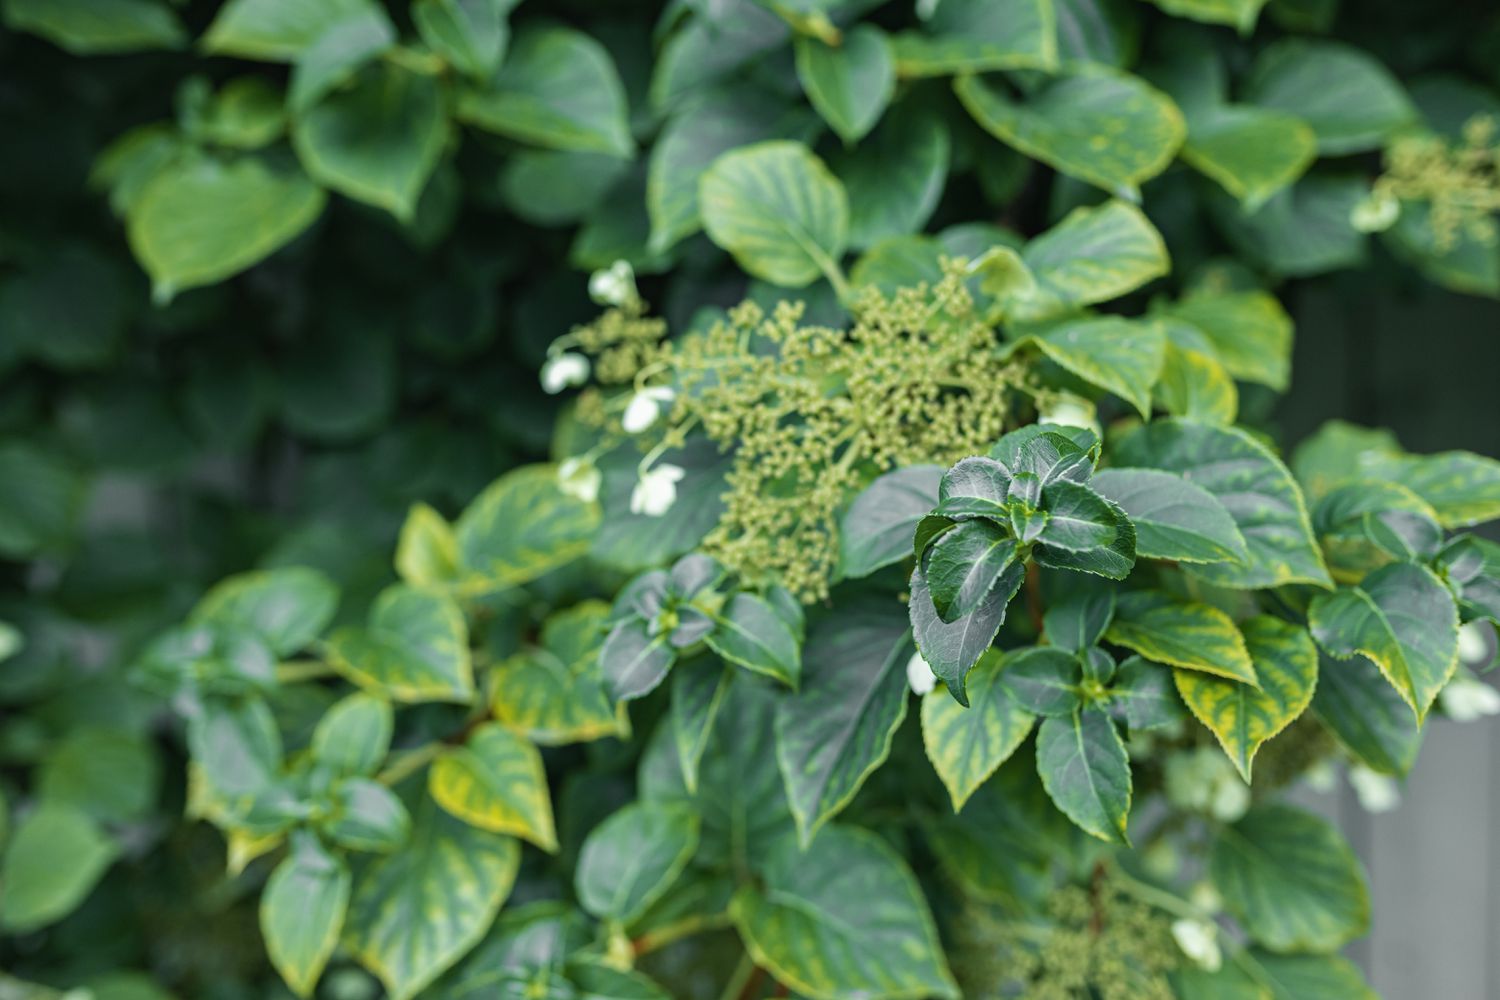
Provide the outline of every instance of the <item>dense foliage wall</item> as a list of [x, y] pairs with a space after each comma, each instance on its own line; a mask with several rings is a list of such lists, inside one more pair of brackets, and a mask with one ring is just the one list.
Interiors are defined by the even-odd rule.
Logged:
[[[1500, 609], [1500, 548], [1465, 530], [1500, 516], [1500, 463], [1468, 452], [1409, 455], [1389, 433], [1336, 422], [1303, 443], [1278, 438], [1278, 395], [1362, 364], [1361, 344], [1288, 314], [1297, 301], [1351, 312], [1416, 287], [1500, 299], [1500, 16], [1474, 6], [1321, 0], [688, 0], [664, 4], [551, 0], [0, 0], [0, 983], [0, 996], [205, 997], [544, 996], [548, 997], [1355, 996], [1368, 989], [1336, 951], [1370, 924], [1363, 874], [1335, 828], [1282, 802], [1285, 788], [1344, 769], [1372, 797], [1410, 769], [1428, 712], [1468, 718], [1500, 708], [1482, 682]], [[1423, 354], [1448, 350], [1441, 322], [1420, 333]]]

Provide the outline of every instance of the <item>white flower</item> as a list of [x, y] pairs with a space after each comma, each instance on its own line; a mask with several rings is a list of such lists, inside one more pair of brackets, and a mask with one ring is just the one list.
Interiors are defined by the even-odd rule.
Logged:
[[906, 664], [906, 675], [910, 689], [919, 696], [924, 696], [933, 690], [936, 684], [936, 677], [930, 666], [919, 652], [914, 652]]
[[1173, 922], [1171, 932], [1180, 949], [1188, 958], [1205, 971], [1214, 972], [1222, 967], [1222, 955], [1217, 939], [1217, 926], [1209, 921], [1196, 919], [1182, 918]]
[[589, 294], [592, 300], [600, 305], [613, 306], [621, 306], [636, 298], [637, 294], [632, 266], [626, 260], [617, 260], [609, 268], [597, 270], [591, 274], [589, 282]]
[[1458, 654], [1461, 662], [1470, 667], [1478, 668], [1489, 662], [1493, 655], [1489, 636], [1493, 635], [1493, 627], [1482, 621], [1475, 621], [1463, 625], [1459, 632]]
[[587, 357], [578, 353], [565, 351], [549, 357], [543, 366], [540, 375], [540, 381], [544, 391], [550, 394], [557, 394], [569, 387], [583, 385], [590, 375], [590, 363]]
[[1400, 200], [1387, 192], [1373, 192], [1356, 204], [1350, 212], [1350, 225], [1359, 232], [1368, 233], [1382, 232], [1390, 228], [1397, 220], [1401, 211]]
[[600, 471], [589, 458], [568, 458], [561, 463], [558, 470], [558, 484], [562, 492], [585, 503], [594, 503], [599, 495], [602, 478]]
[[638, 434], [652, 426], [660, 416], [661, 410], [675, 398], [675, 393], [672, 389], [664, 387], [648, 387], [637, 392], [630, 400], [623, 415], [622, 422], [623, 429], [630, 434]]
[[1303, 779], [1308, 788], [1316, 792], [1325, 794], [1334, 791], [1337, 785], [1337, 772], [1331, 763], [1325, 759], [1317, 762], [1303, 772]]
[[1474, 721], [1484, 717], [1500, 714], [1500, 694], [1494, 688], [1465, 672], [1457, 674], [1440, 692], [1439, 700], [1444, 711], [1450, 718], [1460, 722]]
[[1099, 433], [1100, 429], [1096, 419], [1095, 410], [1088, 402], [1072, 396], [1060, 396], [1045, 404], [1039, 415], [1039, 423], [1051, 424], [1084, 428]]
[[1355, 765], [1348, 771], [1348, 779], [1362, 807], [1369, 813], [1381, 813], [1391, 811], [1400, 804], [1400, 791], [1397, 782], [1392, 778], [1360, 765]]
[[663, 516], [673, 505], [676, 499], [676, 484], [686, 474], [682, 468], [667, 462], [656, 466], [643, 474], [632, 491], [630, 502], [631, 513], [655, 517]]

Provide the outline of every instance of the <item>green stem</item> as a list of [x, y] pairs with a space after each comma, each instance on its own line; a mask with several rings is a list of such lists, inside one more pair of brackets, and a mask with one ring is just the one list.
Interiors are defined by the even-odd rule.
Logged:
[[757, 967], [752, 957], [746, 952], [735, 969], [720, 995], [720, 1000], [739, 1000], [757, 971]]
[[393, 762], [377, 775], [377, 780], [384, 785], [393, 786], [433, 761], [444, 748], [445, 743], [441, 741], [432, 742], [394, 755]]
[[275, 669], [275, 677], [279, 683], [294, 683], [331, 676], [337, 672], [327, 662], [320, 660], [294, 660], [278, 664]]
[[1126, 872], [1119, 864], [1112, 865], [1111, 880], [1132, 895], [1141, 901], [1178, 916], [1196, 920], [1209, 920], [1211, 916], [1187, 900], [1137, 879]]

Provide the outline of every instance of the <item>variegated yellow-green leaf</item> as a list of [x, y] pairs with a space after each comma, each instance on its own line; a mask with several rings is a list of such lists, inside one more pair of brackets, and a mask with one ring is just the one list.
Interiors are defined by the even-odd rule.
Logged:
[[1243, 637], [1232, 619], [1222, 611], [1208, 604], [1178, 601], [1160, 592], [1140, 592], [1122, 595], [1117, 604], [1116, 616], [1105, 636], [1109, 642], [1129, 648], [1149, 660], [1191, 670], [1200, 671], [1255, 686], [1257, 681], [1254, 667]]
[[428, 786], [433, 799], [449, 813], [481, 829], [521, 837], [550, 852], [557, 849], [549, 792], [540, 755], [531, 743], [497, 723], [486, 723], [473, 730], [464, 746], [444, 751], [430, 768]]
[[1164, 309], [1165, 314], [1187, 323], [1201, 331], [1213, 345], [1215, 355], [1229, 373], [1238, 379], [1260, 383], [1283, 392], [1289, 384], [1293, 327], [1291, 319], [1274, 296], [1261, 291], [1221, 292], [1195, 292]]
[[1358, 859], [1335, 827], [1314, 815], [1284, 804], [1257, 806], [1236, 823], [1221, 829], [1210, 853], [1210, 875], [1228, 910], [1239, 920], [1253, 940], [1275, 951], [1333, 951], [1367, 932], [1370, 917], [1368, 892]]
[[500, 663], [493, 671], [491, 705], [494, 718], [540, 745], [553, 745], [589, 741], [628, 732], [628, 718], [609, 703], [599, 665], [599, 653], [609, 615], [609, 606], [601, 601], [590, 601], [551, 615], [543, 627], [538, 646], [529, 647]]
[[1358, 586], [1341, 588], [1330, 594], [1319, 594], [1308, 608], [1309, 628], [1320, 646], [1331, 655], [1344, 660], [1359, 653], [1374, 661], [1422, 722], [1439, 691], [1452, 676], [1458, 665], [1458, 608], [1451, 592], [1427, 566], [1398, 562], [1370, 574]]
[[961, 77], [954, 83], [957, 94], [977, 123], [1003, 142], [1061, 172], [1133, 201], [1139, 198], [1139, 184], [1162, 172], [1170, 163], [1187, 135], [1183, 115], [1168, 97], [1131, 74], [1091, 66], [1051, 79], [1022, 101], [974, 76]]
[[1221, 185], [1248, 212], [1254, 212], [1272, 196], [1296, 181], [1317, 158], [1317, 137], [1309, 125], [1292, 114], [1246, 105], [1218, 105], [1188, 112], [1188, 137], [1180, 153], [1183, 160]]
[[922, 77], [1013, 69], [1054, 69], [1058, 61], [1056, 14], [1052, 0], [947, 0], [935, 8], [923, 31], [906, 31], [893, 38], [898, 72], [902, 77]]
[[455, 529], [465, 587], [479, 591], [505, 588], [526, 583], [586, 553], [601, 518], [597, 503], [587, 503], [560, 490], [555, 465], [530, 465], [508, 472], [485, 489], [458, 518]]
[[1058, 224], [1027, 243], [1020, 257], [1035, 286], [1009, 298], [1006, 316], [1019, 321], [1037, 321], [1081, 306], [1115, 299], [1169, 272], [1170, 259], [1162, 236], [1139, 209], [1124, 201], [1112, 200], [1098, 206], [1076, 208]]
[[886, 760], [895, 733], [907, 711], [907, 689], [905, 670], [912, 648], [908, 624], [891, 604], [873, 601], [846, 605], [812, 626], [805, 649], [806, 672], [798, 696], [780, 701], [775, 716], [776, 754], [801, 841], [809, 842], [818, 829], [848, 804], [870, 774]]
[[804, 850], [788, 837], [771, 854], [764, 871], [764, 887], [746, 884], [735, 896], [729, 912], [750, 954], [780, 982], [812, 1000], [834, 1000], [857, 996], [896, 998], [959, 997], [924, 898], [905, 862], [877, 835], [855, 828], [834, 826], [825, 831]]
[[1363, 656], [1356, 656], [1343, 662], [1324, 657], [1320, 666], [1319, 679], [1312, 707], [1318, 718], [1362, 764], [1380, 773], [1405, 776], [1414, 763], [1421, 745], [1423, 730], [1396, 689], [1384, 681], [1378, 666]]
[[848, 245], [849, 207], [844, 186], [804, 144], [790, 141], [772, 141], [741, 147], [718, 158], [699, 181], [699, 205], [704, 227], [713, 242], [730, 252], [742, 268], [754, 276], [784, 287], [801, 288], [824, 276], [839, 274], [839, 261]]
[[1225, 587], [1262, 588], [1297, 582], [1332, 585], [1315, 540], [1302, 494], [1286, 467], [1265, 446], [1242, 430], [1175, 419], [1155, 420], [1119, 441], [1115, 454], [1117, 464], [1177, 472], [1216, 496], [1234, 519], [1247, 545], [1248, 560], [1244, 564], [1222, 563], [1187, 567], [1190, 574]]
[[982, 657], [968, 677], [969, 708], [961, 707], [945, 690], [935, 689], [922, 697], [921, 722], [926, 753], [949, 793], [955, 812], [959, 811], [972, 794], [1006, 761], [1032, 730], [1033, 716], [1018, 704], [999, 681], [1001, 653], [992, 649]]
[[684, 803], [635, 802], [617, 811], [589, 833], [581, 848], [574, 883], [580, 904], [595, 917], [628, 923], [643, 912], [666, 891], [688, 863], [699, 843], [699, 816]]
[[515, 839], [476, 828], [442, 811], [425, 794], [416, 809], [411, 838], [406, 847], [374, 863], [358, 878], [346, 923], [343, 942], [356, 959], [382, 981], [392, 1000], [410, 1000], [469, 951], [486, 933], [513, 885], [521, 854]]
[[311, 833], [301, 832], [293, 838], [292, 850], [270, 875], [260, 904], [260, 927], [268, 956], [276, 970], [298, 997], [310, 997], [340, 937], [350, 896], [351, 878], [346, 862], [328, 851]]
[[1178, 691], [1193, 714], [1213, 733], [1248, 784], [1253, 760], [1260, 747], [1302, 714], [1312, 700], [1318, 676], [1318, 652], [1306, 630], [1270, 616], [1258, 616], [1241, 623], [1241, 630], [1253, 661], [1259, 688], [1196, 671], [1178, 670], [1175, 675]]
[[[1225, 369], [1208, 343], [1197, 330], [1170, 319], [1163, 321], [1168, 337], [1161, 374], [1153, 391], [1154, 401], [1162, 410], [1174, 415], [1209, 424], [1233, 425], [1238, 413], [1238, 390], [1233, 379]], [[1192, 341], [1182, 335], [1189, 331]]]
[[330, 663], [350, 680], [404, 702], [441, 701], [468, 702], [474, 691], [467, 625], [456, 603], [444, 596], [397, 583], [382, 592], [372, 608], [367, 627], [345, 627], [335, 632], [327, 642]]
[[279, 656], [288, 656], [309, 645], [322, 631], [334, 614], [338, 601], [338, 588], [320, 571], [302, 567], [288, 567], [240, 574], [220, 582], [204, 596], [192, 613], [192, 620], [247, 630], [256, 634]]
[[384, 760], [390, 746], [394, 721], [390, 702], [376, 693], [359, 692], [348, 696], [330, 707], [314, 730], [311, 749], [318, 762], [344, 775], [368, 775], [374, 772]]
[[1104, 469], [1091, 479], [1090, 485], [1122, 508], [1130, 518], [1136, 533], [1136, 551], [1139, 556], [1189, 563], [1236, 562], [1246, 558], [1245, 543], [1233, 519], [1215, 497], [1189, 480], [1173, 473], [1147, 469]]
[[1086, 381], [1124, 399], [1145, 417], [1150, 413], [1150, 391], [1160, 375], [1166, 344], [1164, 328], [1150, 321], [1109, 316], [1061, 320], [1029, 334], [1018, 345], [1033, 344], [1049, 359]]
[[1260, 12], [1268, 0], [1151, 0], [1166, 13], [1207, 23], [1228, 25], [1236, 28], [1243, 34], [1248, 34], [1254, 26]]
[[1102, 711], [1091, 706], [1064, 716], [1044, 718], [1037, 735], [1037, 769], [1047, 793], [1062, 812], [1083, 830], [1105, 841], [1128, 844], [1127, 823], [1132, 794], [1132, 779], [1127, 752], [1113, 721]]
[[1451, 451], [1431, 455], [1391, 457], [1372, 463], [1371, 472], [1383, 478], [1389, 478], [1407, 487], [1433, 507], [1444, 527], [1459, 528], [1500, 518], [1500, 461], [1469, 452]]
[[1357, 583], [1374, 570], [1396, 561], [1425, 561], [1435, 556], [1442, 534], [1436, 512], [1414, 492], [1396, 482], [1383, 480], [1363, 480], [1336, 488], [1320, 499], [1313, 513], [1313, 522], [1331, 572], [1339, 583]]
[[404, 582], [416, 587], [434, 587], [453, 582], [459, 576], [459, 554], [457, 540], [452, 527], [442, 515], [426, 504], [418, 503], [411, 507], [400, 531], [395, 556], [395, 569]]

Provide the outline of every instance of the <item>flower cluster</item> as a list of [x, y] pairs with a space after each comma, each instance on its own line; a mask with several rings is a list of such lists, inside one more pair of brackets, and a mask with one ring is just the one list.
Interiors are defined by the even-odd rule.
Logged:
[[1370, 197], [1357, 208], [1355, 222], [1358, 227], [1370, 231], [1385, 229], [1398, 219], [1402, 202], [1422, 202], [1430, 206], [1429, 222], [1435, 246], [1446, 251], [1465, 238], [1484, 243], [1494, 243], [1498, 232], [1494, 216], [1500, 209], [1500, 124], [1493, 115], [1479, 114], [1467, 120], [1458, 143], [1427, 134], [1400, 137], [1387, 150], [1385, 172], [1376, 182]]
[[666, 324], [647, 316], [638, 298], [628, 297], [592, 324], [574, 330], [554, 347], [555, 356], [591, 355], [597, 387], [584, 391], [577, 410], [581, 420], [604, 430], [606, 442], [633, 436], [646, 452], [632, 509], [657, 516], [670, 508], [680, 470], [655, 463], [692, 434], [704, 434], [734, 458], [726, 479], [724, 514], [701, 546], [749, 582], [780, 582], [805, 601], [824, 597], [837, 566], [837, 512], [872, 476], [902, 464], [951, 461], [985, 449], [1004, 429], [1013, 390], [1023, 387], [1024, 367], [1001, 358], [998, 335], [979, 315], [965, 283], [961, 262], [950, 262], [943, 280], [890, 295], [862, 288], [850, 303], [851, 323], [842, 328], [803, 324], [803, 306], [781, 303], [769, 312], [745, 302], [705, 328], [668, 340]]

